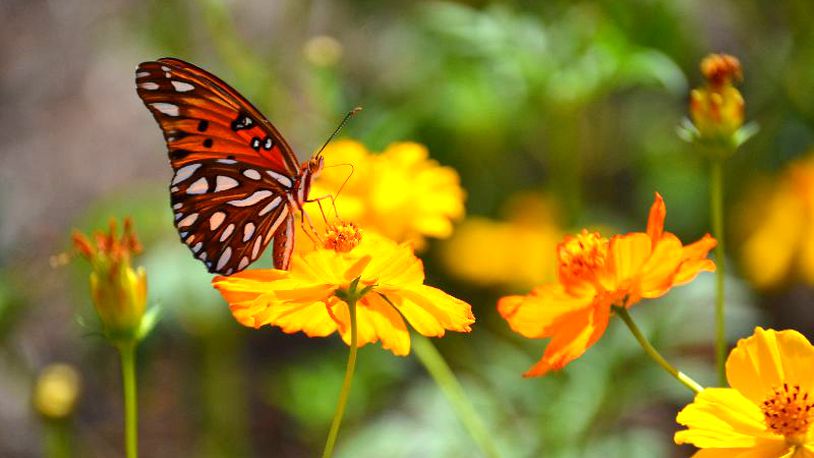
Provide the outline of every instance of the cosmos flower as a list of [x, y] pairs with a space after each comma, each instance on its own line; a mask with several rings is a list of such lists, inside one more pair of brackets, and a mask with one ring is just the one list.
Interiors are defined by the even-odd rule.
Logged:
[[686, 246], [673, 234], [663, 230], [666, 208], [661, 195], [657, 194], [651, 208], [646, 232], [637, 232], [605, 238], [598, 233], [585, 230], [574, 236], [566, 236], [557, 248], [558, 268], [558, 280], [535, 288], [527, 295], [502, 297], [498, 303], [498, 310], [514, 331], [528, 338], [551, 338], [542, 359], [527, 372], [524, 376], [541, 376], [552, 370], [558, 370], [580, 356], [604, 334], [614, 306], [629, 308], [643, 299], [661, 297], [674, 286], [689, 282], [702, 271], [713, 271], [716, 265], [705, 256], [717, 243], [708, 234], [698, 241]]
[[324, 247], [304, 254], [295, 253], [289, 271], [269, 269], [246, 270], [228, 277], [216, 276], [212, 282], [229, 304], [234, 317], [243, 325], [256, 328], [266, 325], [278, 326], [286, 333], [302, 332], [311, 337], [324, 337], [338, 331], [345, 343], [350, 343], [349, 309], [346, 298], [350, 289], [361, 295], [356, 304], [356, 314], [358, 326], [358, 346], [380, 341], [383, 347], [398, 355], [407, 355], [410, 350], [410, 337], [405, 321], [417, 332], [426, 336], [441, 337], [448, 331], [469, 332], [474, 319], [470, 305], [424, 283], [423, 266], [408, 244], [398, 244], [373, 232], [363, 233], [353, 225], [341, 225], [328, 230]]
[[814, 458], [814, 429], [810, 428], [814, 420], [814, 348], [802, 334], [793, 330], [777, 331], [758, 327], [752, 336], [740, 340], [726, 361], [726, 373], [730, 388], [708, 388], [700, 392], [692, 403], [678, 413], [677, 422], [688, 428], [675, 433], [676, 444], [692, 444], [701, 449], [694, 456], [700, 458], [748, 457], [773, 458]]

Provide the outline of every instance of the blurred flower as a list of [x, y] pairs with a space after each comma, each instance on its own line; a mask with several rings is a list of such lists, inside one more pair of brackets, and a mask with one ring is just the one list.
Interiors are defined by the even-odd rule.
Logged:
[[551, 255], [564, 234], [557, 223], [556, 212], [551, 201], [541, 196], [532, 194], [522, 194], [511, 197], [508, 206], [508, 221], [502, 222], [480, 217], [469, 217], [456, 228], [455, 235], [443, 245], [442, 258], [448, 271], [462, 279], [481, 284], [503, 284], [521, 287], [528, 287], [556, 279], [556, 261]]
[[303, 50], [306, 59], [312, 64], [321, 67], [325, 67], [335, 65], [342, 56], [343, 50], [341, 43], [331, 36], [321, 35], [310, 38], [306, 43]]
[[310, 337], [323, 337], [338, 331], [345, 342], [350, 343], [350, 322], [348, 305], [345, 299], [351, 290], [360, 296], [357, 303], [358, 347], [381, 340], [382, 346], [397, 355], [407, 355], [410, 350], [410, 338], [404, 319], [419, 333], [426, 336], [443, 336], [446, 330], [469, 332], [474, 319], [470, 305], [425, 284], [422, 262], [415, 257], [408, 244], [399, 245], [375, 233], [366, 231], [364, 237], [354, 225], [345, 225], [329, 230], [326, 245], [337, 249], [321, 248], [305, 254], [295, 253], [289, 271], [269, 269], [246, 270], [228, 277], [216, 276], [212, 282], [229, 304], [235, 319], [245, 326], [257, 328], [267, 324], [278, 326], [286, 333], [303, 332]]
[[774, 331], [758, 327], [752, 336], [740, 340], [726, 361], [726, 373], [730, 388], [708, 388], [699, 393], [692, 403], [679, 412], [676, 421], [688, 429], [676, 432], [674, 439], [677, 444], [691, 443], [702, 450], [695, 457], [731, 457], [735, 456], [775, 458], [814, 457], [814, 431], [810, 427], [814, 420], [814, 348], [802, 334], [794, 330]]
[[38, 375], [34, 389], [33, 404], [38, 413], [48, 419], [57, 420], [66, 418], [73, 412], [80, 393], [81, 381], [79, 373], [71, 366], [67, 364], [51, 364], [42, 369]]
[[94, 244], [86, 235], [74, 230], [73, 238], [74, 246], [91, 264], [90, 285], [92, 299], [96, 310], [104, 326], [106, 335], [115, 341], [126, 341], [138, 338], [146, 307], [147, 291], [146, 273], [141, 266], [135, 271], [131, 266], [131, 255], [140, 253], [142, 248], [132, 228], [132, 222], [129, 218], [124, 220], [124, 231], [119, 239], [115, 220], [111, 220], [108, 234], [97, 232], [93, 235]]
[[662, 296], [674, 286], [690, 282], [700, 271], [713, 271], [716, 265], [705, 257], [717, 242], [708, 234], [695, 243], [684, 246], [676, 236], [663, 230], [666, 208], [660, 195], [656, 194], [655, 201], [651, 208], [646, 233], [638, 232], [614, 236], [609, 240], [598, 233], [585, 230], [575, 236], [567, 236], [557, 248], [558, 266], [558, 281], [537, 287], [529, 295], [502, 297], [498, 303], [498, 310], [514, 331], [528, 338], [541, 338], [552, 337], [541, 360], [527, 372], [524, 376], [539, 376], [561, 368], [580, 356], [601, 337], [607, 326], [612, 306], [629, 308], [643, 298], [654, 298]]
[[[337, 211], [343, 219], [356, 221], [361, 225], [398, 242], [411, 241], [418, 250], [424, 246], [424, 237], [448, 238], [453, 232], [452, 221], [462, 218], [464, 214], [464, 192], [460, 187], [458, 174], [453, 168], [441, 166], [434, 160], [429, 159], [426, 147], [417, 143], [405, 142], [391, 144], [380, 154], [372, 154], [359, 142], [348, 140], [339, 140], [328, 145], [323, 154], [332, 164], [325, 168], [314, 183], [310, 192], [312, 198], [339, 193], [336, 200]], [[307, 206], [310, 214], [320, 214], [314, 202]], [[341, 167], [342, 164], [353, 164], [353, 174], [350, 167]]]
[[744, 121], [744, 100], [740, 92], [733, 85], [742, 79], [742, 71], [738, 58], [725, 54], [710, 54], [703, 59], [700, 66], [702, 73], [706, 79], [705, 86], [691, 91], [689, 111], [692, 123], [684, 125], [681, 133], [685, 138], [711, 147], [716, 151], [731, 152], [755, 132], [754, 126], [742, 129]]
[[814, 284], [814, 155], [791, 163], [777, 182], [767, 186], [763, 186], [742, 204], [741, 218], [743, 223], [737, 226], [749, 231], [741, 248], [741, 260], [745, 274], [757, 288], [768, 288], [776, 286], [794, 274], [809, 284]]

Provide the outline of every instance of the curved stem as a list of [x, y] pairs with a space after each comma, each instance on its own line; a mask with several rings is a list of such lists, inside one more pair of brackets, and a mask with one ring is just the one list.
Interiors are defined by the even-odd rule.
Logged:
[[350, 319], [351, 338], [349, 354], [344, 381], [340, 394], [336, 410], [322, 456], [324, 458], [328, 458], [332, 456], [335, 444], [338, 434], [351, 388], [351, 384], [355, 369], [357, 349], [356, 298], [348, 298], [347, 302]]
[[701, 385], [685, 374], [679, 371], [669, 364], [666, 360], [652, 345], [643, 334], [631, 317], [626, 308], [618, 306], [613, 306], [613, 310], [621, 317], [643, 349], [650, 357], [666, 371], [684, 385], [695, 393], [698, 393], [704, 389]]
[[718, 242], [715, 249], [716, 267], [716, 297], [715, 301], [716, 335], [715, 339], [716, 359], [716, 364], [720, 385], [726, 385], [725, 364], [727, 348], [725, 328], [725, 270], [724, 247], [723, 182], [723, 159], [713, 159], [710, 180], [710, 206], [713, 235]]
[[129, 342], [118, 345], [120, 355], [122, 372], [124, 398], [125, 418], [125, 445], [127, 458], [137, 458], [138, 454], [138, 423], [137, 400], [137, 391], [135, 367], [135, 353], [136, 343]]
[[461, 421], [486, 457], [495, 458], [500, 456], [495, 445], [492, 441], [491, 437], [470, 401], [466, 396], [461, 385], [443, 358], [429, 339], [421, 335], [413, 335], [413, 346], [415, 353], [452, 405]]

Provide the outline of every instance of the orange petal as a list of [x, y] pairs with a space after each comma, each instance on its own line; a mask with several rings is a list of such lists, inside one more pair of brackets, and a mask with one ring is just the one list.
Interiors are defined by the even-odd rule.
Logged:
[[760, 404], [772, 393], [773, 389], [781, 387], [783, 383], [800, 386], [801, 390], [814, 395], [814, 348], [802, 334], [793, 330], [776, 331], [771, 329], [767, 330], [757, 327], [753, 336], [740, 340], [726, 361], [726, 371], [729, 384], [755, 403]]
[[541, 360], [537, 363], [524, 374], [525, 377], [542, 376], [552, 370], [558, 370], [579, 357], [603, 335], [607, 327], [610, 313], [610, 304], [597, 303], [594, 307], [589, 307], [563, 315], [552, 325], [553, 338], [547, 347]]
[[[689, 428], [675, 433], [674, 440], [678, 445], [688, 443], [700, 448], [742, 449], [742, 448], [785, 446], [784, 436], [769, 433], [763, 420], [763, 414], [758, 406], [735, 389], [727, 388], [707, 388], [698, 394], [693, 402], [680, 411], [675, 421]], [[780, 456], [780, 454], [761, 456]]]
[[664, 233], [658, 243], [655, 244], [652, 254], [642, 269], [639, 287], [641, 297], [650, 298], [654, 298], [659, 297], [666, 293], [674, 284], [674, 280], [682, 261], [682, 245], [679, 239], [670, 233]]
[[746, 448], [708, 448], [700, 450], [693, 455], [692, 458], [790, 458], [810, 458], [806, 455], [795, 455], [793, 449], [789, 446], [781, 442], [773, 441], [762, 441], [757, 446]]
[[649, 214], [647, 228], [647, 234], [653, 242], [654, 244], [660, 240], [663, 232], [664, 222], [666, 215], [666, 206], [661, 195], [656, 191], [654, 202], [651, 207]]
[[550, 337], [553, 333], [550, 326], [564, 315], [590, 306], [594, 296], [573, 296], [567, 293], [561, 284], [550, 284], [536, 288], [531, 294], [524, 296], [508, 296], [500, 299], [497, 306], [499, 312], [508, 322], [512, 330], [528, 338], [539, 338]]
[[471, 330], [470, 326], [474, 321], [474, 317], [471, 311], [471, 306], [465, 302], [451, 296], [438, 289], [424, 285], [407, 289], [386, 291], [379, 289], [398, 310], [415, 330], [423, 335], [438, 337], [443, 336], [446, 330], [467, 332]]
[[683, 262], [674, 280], [675, 285], [685, 284], [693, 280], [700, 272], [705, 271], [714, 272], [716, 267], [713, 261], [707, 258], [709, 252], [717, 245], [717, 241], [711, 235], [707, 234], [699, 240], [683, 248]]
[[631, 288], [636, 277], [641, 275], [643, 267], [650, 256], [653, 247], [649, 236], [644, 233], [631, 233], [624, 235], [614, 236], [609, 243], [607, 263], [597, 277], [607, 291], [619, 291]]

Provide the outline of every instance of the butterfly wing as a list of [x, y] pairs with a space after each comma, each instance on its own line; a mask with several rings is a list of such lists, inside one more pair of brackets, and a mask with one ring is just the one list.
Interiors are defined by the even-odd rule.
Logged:
[[[174, 174], [170, 188], [176, 226], [183, 241], [211, 272], [228, 275], [241, 270], [257, 259], [278, 231], [280, 239], [293, 241], [287, 228], [293, 224], [292, 192], [299, 169], [298, 162], [290, 146], [272, 124], [242, 96], [220, 79], [200, 68], [177, 59], [166, 58], [140, 64], [136, 72], [137, 92], [159, 124], [164, 134]], [[275, 254], [275, 267], [287, 268], [290, 255], [290, 247], [287, 253]]]

